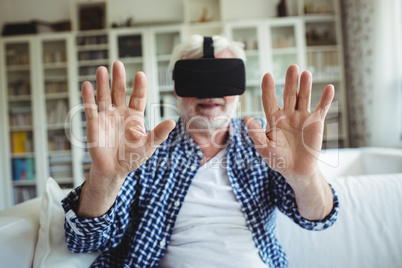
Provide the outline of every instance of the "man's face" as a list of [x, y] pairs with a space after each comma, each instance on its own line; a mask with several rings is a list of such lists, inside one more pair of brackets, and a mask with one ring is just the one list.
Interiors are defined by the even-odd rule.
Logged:
[[[238, 105], [238, 96], [226, 96], [222, 98], [210, 98], [200, 99], [193, 97], [180, 97], [176, 95], [178, 105], [186, 123], [192, 128], [206, 128], [217, 129], [228, 126], [232, 117], [234, 116]], [[234, 58], [234, 54], [229, 50], [223, 50], [215, 55], [216, 58]]]

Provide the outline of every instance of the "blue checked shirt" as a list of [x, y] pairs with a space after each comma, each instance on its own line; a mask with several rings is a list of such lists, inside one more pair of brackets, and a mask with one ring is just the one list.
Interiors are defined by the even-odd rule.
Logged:
[[[165, 142], [160, 145], [152, 156], [139, 168], [128, 175], [122, 186], [114, 204], [106, 214], [97, 218], [84, 219], [77, 216], [76, 212], [82, 185], [72, 191], [61, 203], [66, 213], [65, 230], [67, 247], [73, 252], [80, 253], [102, 251], [91, 267], [157, 267], [167, 249], [181, 205], [184, 201], [192, 180], [200, 166], [203, 153], [186, 132], [183, 124], [180, 120]], [[279, 244], [275, 235], [276, 213], [278, 209], [303, 228], [311, 230], [322, 230], [331, 226], [336, 220], [338, 209], [338, 199], [334, 192], [334, 205], [330, 214], [322, 221], [310, 221], [301, 217], [297, 210], [294, 193], [282, 175], [269, 168], [256, 151], [252, 141], [249, 137], [244, 122], [240, 120], [232, 120], [228, 141], [227, 160], [227, 172], [235, 195], [241, 206], [245, 218], [260, 256], [268, 267], [287, 267], [286, 257]]]

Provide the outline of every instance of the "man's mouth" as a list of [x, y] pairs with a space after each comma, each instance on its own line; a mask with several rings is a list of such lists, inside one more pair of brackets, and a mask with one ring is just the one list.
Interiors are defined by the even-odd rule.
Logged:
[[221, 106], [221, 104], [215, 103], [200, 103], [197, 105], [203, 108], [213, 108]]

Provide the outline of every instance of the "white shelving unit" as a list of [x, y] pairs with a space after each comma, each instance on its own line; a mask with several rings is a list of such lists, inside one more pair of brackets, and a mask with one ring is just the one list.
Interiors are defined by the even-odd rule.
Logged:
[[264, 19], [225, 23], [225, 34], [234, 40], [244, 43], [247, 59], [246, 65], [247, 79], [247, 90], [241, 98], [241, 115], [252, 115], [264, 118], [261, 102], [261, 95], [260, 82], [264, 73], [269, 72], [275, 76], [276, 93], [280, 106], [283, 106], [283, 93], [285, 82], [285, 76], [288, 65], [297, 64], [301, 71], [309, 70], [313, 75], [311, 110], [314, 111], [323, 90], [327, 84], [333, 84], [336, 90], [334, 101], [327, 117], [324, 136], [324, 148], [348, 146], [347, 121], [343, 62], [342, 39], [340, 20], [339, 5], [338, 1], [316, 1], [317, 7], [322, 9], [322, 13], [317, 14], [313, 4], [307, 4], [311, 13], [305, 14], [304, 1], [300, 1], [298, 9], [300, 13], [296, 16], [268, 18]]
[[175, 120], [178, 119], [178, 114], [176, 108], [176, 100], [174, 96], [174, 90], [173, 86], [172, 75], [168, 67], [172, 52], [175, 46], [181, 42], [185, 31], [183, 25], [173, 25], [171, 26], [157, 27], [150, 29], [151, 44], [153, 44], [151, 53], [152, 63], [152, 73], [155, 79], [150, 79], [150, 89], [153, 92], [157, 92], [157, 94], [153, 94], [151, 115], [152, 113], [150, 124], [151, 126], [155, 126], [160, 122], [167, 119], [171, 119]]
[[[227, 10], [228, 6], [233, 6], [231, 0], [183, 0], [184, 21], [178, 24], [152, 24], [126, 28], [110, 28], [99, 30], [78, 31], [77, 6], [87, 1], [75, 0], [71, 4], [73, 31], [66, 33], [52, 33], [14, 37], [1, 37], [0, 42], [0, 110], [0, 138], [2, 170], [0, 210], [42, 193], [48, 176], [55, 176], [60, 184], [68, 187], [80, 185], [84, 180], [91, 161], [86, 148], [85, 115], [81, 105], [81, 84], [88, 79], [96, 86], [96, 69], [102, 65], [108, 68], [111, 76], [113, 61], [120, 59], [126, 67], [127, 79], [127, 99], [132, 90], [134, 76], [137, 71], [144, 71], [148, 79], [148, 96], [146, 114], [149, 129], [165, 119], [178, 119], [171, 75], [167, 68], [173, 48], [183, 39], [192, 34], [210, 35], [223, 33], [229, 37], [244, 44], [247, 60], [246, 64], [247, 86], [246, 93], [241, 96], [241, 106], [238, 116], [252, 115], [264, 119], [261, 101], [261, 80], [265, 72], [274, 73], [278, 99], [282, 99], [285, 71], [290, 64], [298, 64], [301, 70], [309, 70], [313, 73], [312, 108], [316, 105], [326, 84], [334, 84], [336, 91], [335, 102], [329, 113], [325, 131], [325, 147], [348, 146], [347, 118], [344, 77], [341, 24], [338, 0], [289, 1], [291, 8], [288, 17], [276, 17], [269, 15], [276, 4], [255, 0], [269, 10], [257, 12], [260, 16], [237, 19], [236, 13], [246, 14], [236, 6], [230, 15]], [[14, 166], [17, 159], [34, 159], [31, 179], [16, 179]], [[67, 117], [70, 121], [65, 134], [65, 124], [59, 120], [50, 121], [51, 110], [62, 110], [67, 106], [70, 112]], [[21, 139], [29, 140], [23, 150], [13, 151], [13, 133], [23, 133]], [[55, 175], [55, 168], [49, 168], [54, 158], [61, 160], [59, 177]], [[9, 119], [14, 117], [26, 117], [28, 121], [16, 124]], [[25, 193], [25, 198], [15, 198], [24, 189], [32, 189], [32, 195]], [[105, 4], [106, 23], [109, 27], [110, 5]], [[20, 89], [18, 94], [10, 94], [12, 87]], [[93, 4], [102, 6], [105, 1], [95, 0]], [[70, 139], [71, 145], [64, 143], [66, 137]], [[54, 146], [54, 137], [61, 146]]]

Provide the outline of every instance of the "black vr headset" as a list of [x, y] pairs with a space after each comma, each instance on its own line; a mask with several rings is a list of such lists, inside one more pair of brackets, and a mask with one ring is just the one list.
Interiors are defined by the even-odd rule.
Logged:
[[203, 50], [204, 48], [204, 54], [203, 58], [197, 59], [190, 59], [178, 60], [175, 64], [173, 72], [173, 79], [175, 83], [175, 90], [177, 95], [181, 97], [214, 98], [235, 95], [241, 95], [245, 90], [245, 68], [243, 60], [236, 58], [215, 58], [214, 53], [213, 41], [211, 37], [204, 37]]

